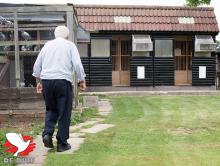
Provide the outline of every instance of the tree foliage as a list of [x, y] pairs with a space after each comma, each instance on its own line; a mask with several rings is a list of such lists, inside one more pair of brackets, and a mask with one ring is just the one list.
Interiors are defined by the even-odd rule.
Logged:
[[208, 5], [210, 4], [211, 0], [186, 0], [187, 4], [187, 6], [190, 6], [194, 7], [205, 4]]

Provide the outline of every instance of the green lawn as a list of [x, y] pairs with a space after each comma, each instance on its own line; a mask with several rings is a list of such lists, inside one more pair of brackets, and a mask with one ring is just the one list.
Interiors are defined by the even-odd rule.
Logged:
[[151, 97], [115, 97], [111, 98], [113, 106], [113, 113], [107, 118], [106, 123], [111, 123], [117, 126], [97, 134], [90, 134], [86, 136], [86, 140], [79, 150], [73, 154], [61, 155], [53, 153], [49, 153], [45, 165], [48, 166], [75, 166], [73, 165], [82, 166], [154, 166], [220, 166], [220, 97], [216, 96], [191, 96], [155, 96]]

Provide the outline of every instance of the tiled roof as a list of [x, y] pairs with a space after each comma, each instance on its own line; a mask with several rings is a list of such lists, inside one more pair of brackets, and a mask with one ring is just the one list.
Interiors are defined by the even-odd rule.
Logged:
[[[202, 32], [212, 32], [216, 33], [219, 31], [218, 26], [214, 12], [214, 9], [209, 7], [176, 7], [154, 6], [114, 6], [80, 5], [76, 5], [75, 8], [77, 12], [77, 16], [79, 24], [84, 28], [89, 31], [179, 31]], [[117, 16], [131, 17], [131, 22], [115, 22], [113, 18]], [[179, 19], [184, 17], [194, 19], [194, 23], [188, 24], [179, 23]]]

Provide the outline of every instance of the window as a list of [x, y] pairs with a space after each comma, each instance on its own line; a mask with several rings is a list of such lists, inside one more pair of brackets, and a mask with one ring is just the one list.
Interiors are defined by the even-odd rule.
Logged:
[[110, 55], [110, 40], [108, 39], [92, 39], [91, 42], [91, 56], [94, 57], [109, 57]]
[[82, 43], [84, 44], [77, 44], [78, 50], [81, 58], [82, 57], [88, 57], [88, 44]]
[[171, 40], [155, 40], [155, 56], [158, 57], [169, 57], [173, 56], [173, 41]]

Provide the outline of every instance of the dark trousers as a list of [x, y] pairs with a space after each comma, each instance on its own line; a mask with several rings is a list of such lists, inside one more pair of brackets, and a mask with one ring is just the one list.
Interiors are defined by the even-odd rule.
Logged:
[[53, 135], [56, 123], [58, 122], [58, 131], [56, 136], [58, 144], [66, 144], [69, 137], [69, 129], [71, 117], [72, 107], [72, 102], [73, 98], [72, 95], [72, 86], [70, 82], [69, 81], [56, 79], [57, 80], [42, 80], [43, 90], [43, 94], [45, 102], [46, 108], [45, 126], [44, 129], [42, 136], [47, 135]]

